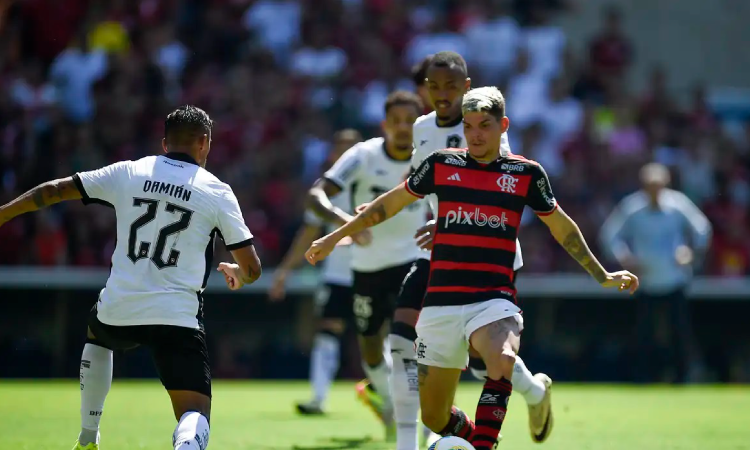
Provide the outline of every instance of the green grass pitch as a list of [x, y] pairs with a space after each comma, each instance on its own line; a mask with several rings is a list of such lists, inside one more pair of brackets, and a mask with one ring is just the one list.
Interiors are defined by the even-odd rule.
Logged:
[[[513, 396], [503, 430], [504, 438], [499, 449], [592, 450], [671, 450], [675, 449], [718, 450], [750, 449], [750, 387], [649, 387], [555, 384], [553, 399], [556, 421], [554, 432], [547, 443], [540, 445], [531, 443], [526, 426], [526, 407], [519, 395]], [[351, 381], [338, 383], [333, 389], [328, 407], [329, 415], [315, 418], [300, 417], [293, 411], [293, 402], [308, 399], [309, 391], [306, 383], [246, 382], [215, 382], [210, 449], [329, 450], [347, 449], [378, 450], [395, 448], [382, 443], [382, 430], [370, 412], [357, 402]], [[79, 390], [76, 381], [2, 381], [0, 385], [0, 448], [17, 450], [70, 450], [79, 428]], [[102, 423], [102, 450], [149, 449], [169, 449], [174, 422], [166, 393], [157, 382], [135, 382], [115, 380], [105, 407]], [[472, 414], [481, 388], [478, 383], [462, 383], [456, 403]]]

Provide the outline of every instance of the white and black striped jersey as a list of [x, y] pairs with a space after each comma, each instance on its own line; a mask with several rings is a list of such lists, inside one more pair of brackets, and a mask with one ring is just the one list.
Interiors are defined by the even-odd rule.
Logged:
[[202, 292], [208, 279], [215, 235], [221, 235], [229, 251], [251, 245], [253, 236], [245, 224], [238, 202], [231, 188], [199, 165], [188, 155], [181, 153], [170, 153], [160, 156], [152, 156], [133, 161], [124, 161], [96, 170], [73, 175], [85, 203], [103, 203], [114, 208], [117, 216], [117, 242], [112, 258], [111, 273], [99, 299], [98, 318], [103, 323], [116, 326], [135, 325], [169, 325], [197, 328], [202, 317]]

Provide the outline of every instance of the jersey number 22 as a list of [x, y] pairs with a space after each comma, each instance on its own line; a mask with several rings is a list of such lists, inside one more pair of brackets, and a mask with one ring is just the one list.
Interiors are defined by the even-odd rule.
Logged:
[[[159, 269], [176, 266], [180, 255], [178, 250], [171, 248], [165, 261], [163, 255], [168, 237], [185, 230], [189, 226], [193, 211], [167, 202], [165, 211], [174, 215], [179, 215], [178, 220], [160, 229], [158, 233], [156, 245], [150, 259]], [[128, 241], [128, 257], [134, 264], [141, 259], [149, 258], [149, 253], [152, 243], [145, 241], [138, 243], [137, 234], [138, 230], [155, 219], [159, 203], [158, 200], [139, 198], [133, 198], [133, 207], [147, 207], [146, 212], [131, 224]]]

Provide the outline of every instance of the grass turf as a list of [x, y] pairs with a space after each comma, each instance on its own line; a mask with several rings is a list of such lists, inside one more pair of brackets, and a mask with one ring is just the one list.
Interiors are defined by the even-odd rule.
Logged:
[[[531, 442], [526, 425], [526, 407], [520, 395], [513, 395], [503, 430], [504, 438], [499, 449], [587, 450], [652, 450], [693, 449], [731, 450], [750, 449], [750, 387], [728, 387], [710, 386], [692, 387], [584, 385], [555, 384], [553, 402], [556, 419], [554, 432], [548, 442], [540, 446]], [[294, 411], [293, 402], [308, 399], [309, 389], [305, 383], [249, 382], [218, 381], [214, 385], [212, 424], [210, 444], [211, 449], [316, 450], [352, 449], [375, 450], [396, 448], [382, 443], [382, 429], [370, 411], [356, 401], [352, 383], [342, 382], [334, 385], [328, 405], [329, 415], [322, 417], [300, 417]], [[22, 450], [71, 449], [79, 429], [79, 389], [76, 381], [15, 381], [1, 380], [0, 385], [0, 446], [5, 449]], [[149, 449], [171, 449], [171, 436], [175, 423], [167, 395], [157, 382], [136, 382], [115, 380], [105, 407], [102, 423], [102, 450]], [[456, 403], [472, 416], [481, 387], [478, 383], [462, 383]]]

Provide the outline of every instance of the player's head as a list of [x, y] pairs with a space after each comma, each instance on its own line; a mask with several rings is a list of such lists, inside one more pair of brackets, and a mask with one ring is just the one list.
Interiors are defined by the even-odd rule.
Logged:
[[652, 201], [656, 201], [661, 190], [669, 185], [671, 178], [668, 168], [662, 164], [656, 163], [649, 163], [642, 167], [639, 175], [644, 191], [648, 194]]
[[433, 55], [426, 70], [426, 83], [432, 107], [435, 109], [438, 119], [443, 120], [449, 120], [459, 117], [461, 112], [461, 101], [462, 97], [470, 87], [466, 63], [463, 57], [456, 52], [444, 51]]
[[432, 110], [432, 107], [430, 98], [426, 83], [426, 73], [433, 55], [428, 55], [421, 61], [412, 67], [412, 79], [416, 87], [417, 94], [419, 95], [424, 105]]
[[187, 153], [194, 157], [201, 166], [205, 167], [207, 157], [210, 149], [212, 122], [207, 113], [203, 110], [191, 105], [185, 105], [178, 108], [167, 116], [165, 123], [165, 133], [162, 144], [165, 152], [178, 152]]
[[405, 151], [412, 149], [413, 124], [421, 114], [423, 109], [422, 103], [419, 97], [414, 93], [406, 91], [395, 91], [387, 97], [385, 105], [385, 118], [381, 124], [382, 129], [385, 135], [386, 141], [397, 149]]
[[462, 110], [465, 136], [471, 156], [479, 160], [491, 160], [496, 158], [499, 153], [502, 135], [508, 130], [509, 120], [505, 114], [505, 100], [501, 92], [495, 87], [483, 87], [469, 90], [462, 100]]
[[336, 161], [345, 151], [362, 141], [362, 136], [359, 131], [350, 128], [341, 130], [335, 133], [333, 139], [333, 148], [329, 156], [329, 160], [332, 162]]

